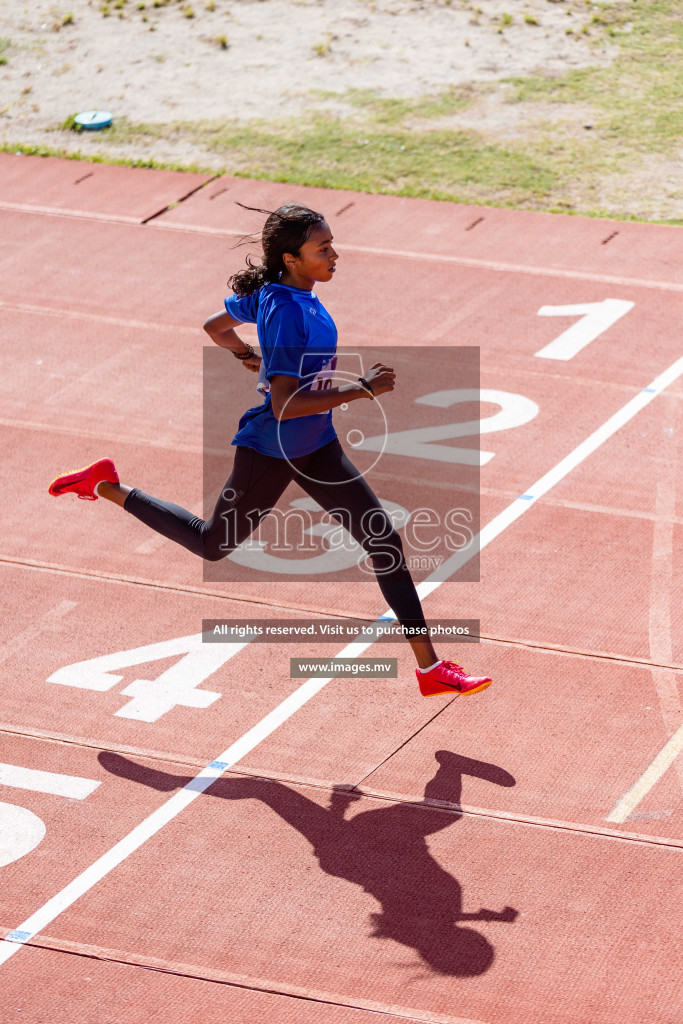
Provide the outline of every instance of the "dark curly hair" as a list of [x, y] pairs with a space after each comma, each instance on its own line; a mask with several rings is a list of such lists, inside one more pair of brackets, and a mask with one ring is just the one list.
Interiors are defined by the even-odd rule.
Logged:
[[289, 203], [272, 212], [241, 205], [246, 209], [268, 214], [262, 233], [261, 242], [263, 253], [262, 262], [257, 265], [247, 256], [247, 268], [232, 275], [228, 281], [228, 286], [239, 296], [251, 294], [263, 285], [277, 281], [281, 273], [285, 269], [283, 259], [285, 252], [298, 257], [301, 247], [307, 240], [314, 229], [325, 220], [324, 215], [301, 204]]

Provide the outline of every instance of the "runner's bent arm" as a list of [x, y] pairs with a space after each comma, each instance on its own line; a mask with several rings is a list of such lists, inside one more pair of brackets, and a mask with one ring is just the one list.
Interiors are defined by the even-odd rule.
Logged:
[[[247, 345], [235, 332], [235, 326], [240, 326], [242, 322], [233, 318], [224, 310], [208, 318], [202, 327], [214, 343], [234, 353], [242, 353], [250, 351]], [[239, 360], [250, 370], [257, 370], [261, 361], [260, 355], [255, 354], [245, 359]]]
[[[343, 384], [335, 388], [316, 390], [300, 389], [300, 381], [296, 377], [274, 374], [270, 381], [272, 410], [276, 420], [286, 420], [328, 411], [350, 401], [362, 398], [371, 399], [372, 397], [362, 384], [353, 382]], [[391, 367], [377, 363], [367, 373], [366, 378], [375, 396], [394, 390], [395, 373]]]

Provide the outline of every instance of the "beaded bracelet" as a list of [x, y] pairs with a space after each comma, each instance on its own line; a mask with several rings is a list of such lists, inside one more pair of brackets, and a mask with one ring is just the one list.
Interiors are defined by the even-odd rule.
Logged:
[[250, 344], [246, 343], [248, 351], [240, 353], [233, 351], [233, 355], [239, 360], [245, 360], [249, 358], [255, 354], [253, 347]]

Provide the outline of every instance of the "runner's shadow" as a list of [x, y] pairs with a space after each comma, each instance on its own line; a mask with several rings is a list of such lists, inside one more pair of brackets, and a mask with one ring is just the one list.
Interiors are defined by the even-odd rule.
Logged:
[[[472, 976], [483, 974], [491, 965], [495, 950], [487, 938], [473, 928], [460, 926], [460, 921], [514, 922], [518, 912], [509, 905], [497, 912], [483, 908], [475, 912], [463, 912], [461, 885], [433, 859], [425, 839], [451, 825], [463, 815], [459, 811], [463, 775], [476, 776], [498, 786], [513, 787], [516, 780], [500, 767], [440, 750], [435, 755], [440, 766], [423, 791], [426, 802], [437, 800], [456, 805], [456, 809], [439, 809], [426, 803], [393, 803], [363, 811], [346, 819], [346, 810], [362, 796], [345, 789], [334, 789], [327, 809], [292, 788], [275, 781], [245, 777], [221, 778], [205, 792], [224, 799], [259, 799], [309, 841], [323, 871], [359, 885], [379, 902], [382, 912], [372, 914], [373, 936], [390, 939], [415, 949], [433, 970], [445, 975]], [[193, 776], [177, 776], [142, 766], [115, 753], [103, 752], [98, 757], [103, 767], [111, 773], [162, 791], [178, 790], [192, 781]]]

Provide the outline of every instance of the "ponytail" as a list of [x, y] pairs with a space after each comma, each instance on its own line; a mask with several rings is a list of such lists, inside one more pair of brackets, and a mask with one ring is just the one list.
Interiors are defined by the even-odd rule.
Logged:
[[276, 280], [279, 274], [274, 277], [269, 277], [268, 269], [265, 264], [257, 265], [252, 262], [250, 257], [247, 257], [247, 268], [232, 275], [229, 279], [227, 283], [236, 295], [243, 296], [248, 296], [265, 284]]

